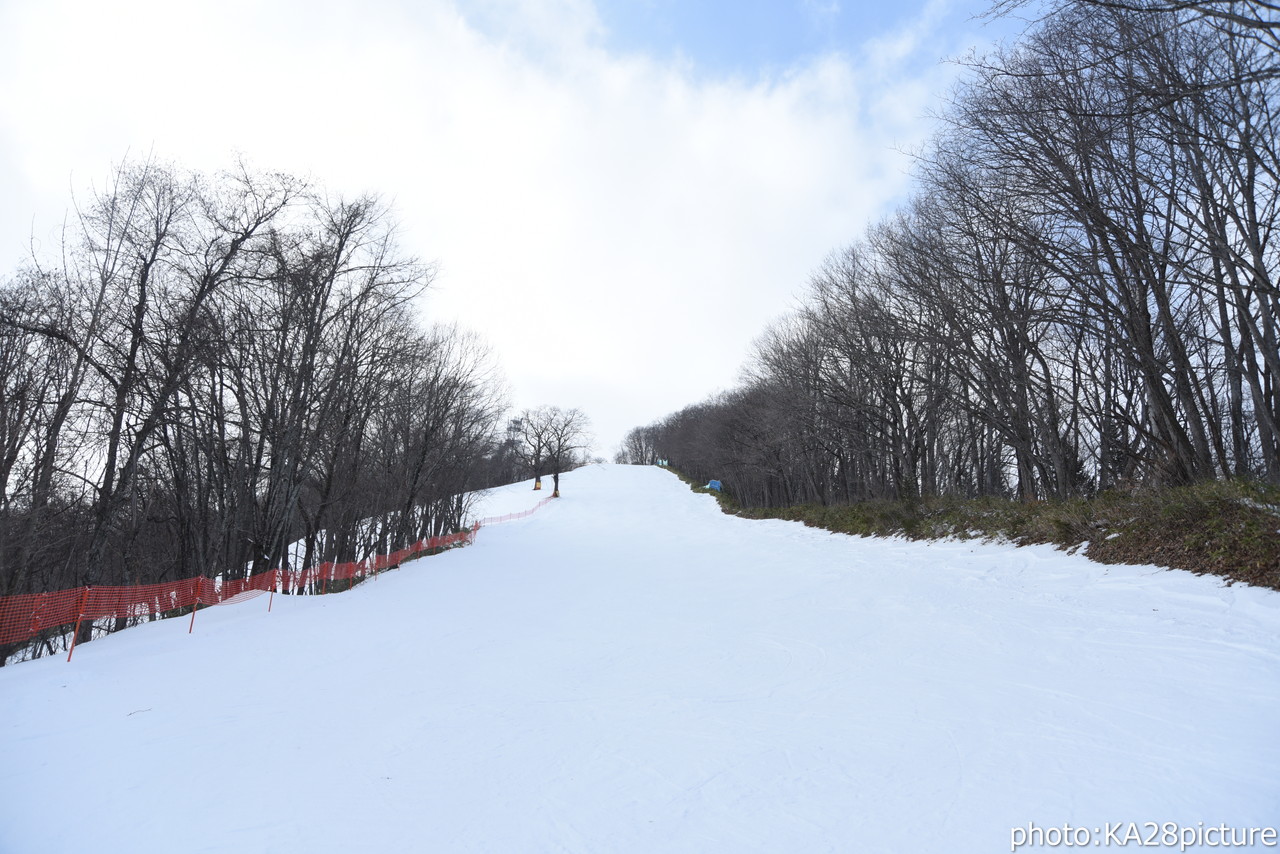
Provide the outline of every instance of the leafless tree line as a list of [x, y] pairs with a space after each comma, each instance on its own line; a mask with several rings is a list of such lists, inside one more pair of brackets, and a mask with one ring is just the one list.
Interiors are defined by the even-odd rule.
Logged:
[[563, 409], [557, 406], [544, 405], [523, 410], [507, 422], [505, 437], [498, 444], [492, 457], [490, 481], [495, 484], [512, 483], [530, 477], [535, 479], [535, 489], [541, 489], [541, 476], [550, 473], [553, 478], [553, 492], [558, 495], [560, 475], [586, 463], [593, 439], [589, 417], [578, 408]]
[[1065, 498], [1132, 483], [1181, 484], [1220, 477], [1252, 477], [1280, 483], [1280, 291], [1277, 287], [1277, 86], [1274, 10], [1268, 4], [1064, 2], [1013, 45], [976, 61], [944, 114], [943, 130], [922, 157], [912, 202], [828, 259], [812, 278], [803, 307], [762, 335], [741, 387], [632, 432], [621, 455], [636, 463], [665, 458], [696, 477], [720, 478], [745, 502], [766, 505], [938, 494]]
[[388, 211], [374, 198], [330, 199], [290, 176], [239, 171], [210, 178], [147, 161], [127, 164], [76, 214], [56, 263], [39, 258], [9, 278], [0, 294], [0, 595], [78, 586], [148, 583], [201, 575], [235, 578], [299, 560], [305, 564], [357, 559], [462, 525], [462, 493], [484, 484], [503, 401], [492, 360], [478, 339], [453, 327], [425, 327], [415, 320], [415, 300], [432, 281], [433, 269], [400, 252]]

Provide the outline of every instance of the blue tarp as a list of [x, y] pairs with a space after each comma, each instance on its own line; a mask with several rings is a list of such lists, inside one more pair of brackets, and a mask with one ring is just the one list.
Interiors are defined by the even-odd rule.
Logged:
[[711, 480], [707, 485], [707, 489], [713, 489], [717, 491], [721, 491], [721, 482], [718, 480]]

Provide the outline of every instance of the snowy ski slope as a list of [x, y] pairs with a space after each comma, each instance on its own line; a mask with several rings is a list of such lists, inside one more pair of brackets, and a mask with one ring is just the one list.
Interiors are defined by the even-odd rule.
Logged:
[[[562, 478], [563, 497], [527, 519], [483, 529], [475, 546], [412, 563], [341, 595], [266, 599], [200, 612], [191, 636], [185, 619], [150, 624], [78, 648], [71, 664], [54, 657], [0, 669], [0, 852], [528, 852], [1009, 852], [1013, 828], [1158, 822], [1255, 827], [1280, 823], [1280, 594], [1149, 567], [1106, 567], [1049, 548], [850, 538], [785, 523], [732, 519], [658, 468], [593, 466]], [[492, 495], [475, 515], [523, 509], [542, 497], [523, 484]]]

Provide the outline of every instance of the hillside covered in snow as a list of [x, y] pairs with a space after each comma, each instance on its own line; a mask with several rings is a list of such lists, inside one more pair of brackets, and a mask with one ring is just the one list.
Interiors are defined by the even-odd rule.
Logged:
[[[1008, 852], [1016, 828], [1150, 826], [1267, 827], [1280, 822], [1280, 594], [1152, 567], [1104, 566], [1045, 547], [852, 538], [783, 522], [738, 520], [657, 467], [591, 466], [562, 477], [562, 497], [525, 519], [483, 528], [474, 546], [415, 561], [343, 594], [255, 601], [200, 611], [191, 635], [185, 618], [148, 624], [78, 648], [72, 663], [50, 657], [0, 670], [0, 852], [536, 852]], [[479, 516], [525, 509], [541, 498], [524, 483], [494, 492], [476, 509]]]

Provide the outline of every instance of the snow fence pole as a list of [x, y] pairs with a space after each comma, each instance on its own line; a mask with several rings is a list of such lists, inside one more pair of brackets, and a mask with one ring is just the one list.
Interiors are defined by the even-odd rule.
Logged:
[[81, 624], [87, 604], [90, 587], [86, 586], [82, 595], [72, 641], [69, 651], [67, 661], [69, 663], [73, 654]]
[[203, 580], [203, 576], [197, 576], [196, 579], [194, 601], [192, 607], [193, 608], [189, 625], [189, 634], [193, 633], [194, 619], [199, 606], [201, 584]]

